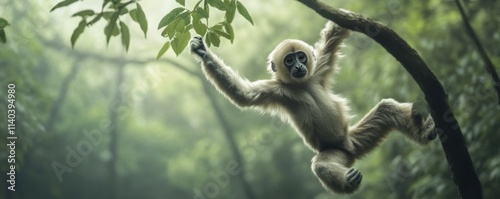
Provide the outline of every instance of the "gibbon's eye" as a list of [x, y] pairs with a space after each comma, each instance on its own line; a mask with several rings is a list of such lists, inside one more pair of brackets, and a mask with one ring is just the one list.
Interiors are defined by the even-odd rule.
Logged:
[[294, 54], [287, 54], [289, 55], [285, 56], [284, 60], [284, 64], [287, 66], [289, 66], [293, 65], [295, 61], [294, 60]]
[[305, 53], [303, 52], [298, 52], [296, 53], [298, 60], [302, 63], [308, 62], [307, 61], [307, 57]]

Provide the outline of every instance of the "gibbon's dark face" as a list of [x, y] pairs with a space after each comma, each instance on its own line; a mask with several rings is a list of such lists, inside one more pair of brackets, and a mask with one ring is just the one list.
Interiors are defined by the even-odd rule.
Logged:
[[296, 51], [298, 52], [293, 52], [289, 53], [285, 56], [283, 60], [283, 64], [285, 65], [292, 76], [292, 77], [296, 78], [300, 78], [304, 77], [307, 73], [308, 72], [307, 67], [306, 68], [308, 59], [306, 54], [302, 51]]
[[280, 43], [270, 54], [268, 58], [269, 67], [268, 68], [272, 75], [273, 75], [273, 79], [279, 80], [288, 83], [296, 83], [307, 82], [312, 73], [314, 73], [315, 61], [313, 53], [313, 47], [306, 43], [300, 40], [291, 39], [287, 39]]

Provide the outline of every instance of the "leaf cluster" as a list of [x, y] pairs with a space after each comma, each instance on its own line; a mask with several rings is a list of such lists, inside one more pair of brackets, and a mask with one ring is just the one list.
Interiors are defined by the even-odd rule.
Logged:
[[[158, 29], [163, 29], [161, 35], [168, 39], [159, 51], [157, 55], [157, 60], [171, 47], [178, 56], [187, 46], [191, 37], [191, 30], [193, 30], [199, 35], [205, 38], [205, 42], [209, 46], [213, 45], [218, 47], [220, 45], [221, 37], [233, 42], [235, 37], [233, 28], [231, 24], [237, 12], [253, 25], [253, 20], [245, 6], [239, 0], [198, 0], [194, 7], [191, 9], [186, 8], [185, 0], [175, 0], [181, 6], [173, 9], [162, 18], [158, 25]], [[126, 23], [122, 22], [122, 18], [127, 15], [134, 21], [138, 23], [146, 38], [148, 27], [147, 20], [144, 11], [139, 3], [135, 0], [126, 1], [118, 0], [103, 0], [101, 11], [99, 12], [89, 9], [82, 10], [72, 15], [72, 17], [80, 17], [81, 20], [73, 32], [70, 39], [73, 48], [77, 40], [87, 27], [91, 26], [99, 21], [105, 20], [107, 24], [104, 29], [107, 45], [112, 37], [121, 36], [121, 40], [125, 50], [128, 51], [130, 44], [130, 31]], [[225, 13], [223, 20], [213, 25], [209, 25], [208, 19], [212, 8]], [[63, 0], [55, 5], [51, 10], [51, 12], [59, 8], [69, 6], [79, 0]], [[0, 40], [2, 35], [3, 29], [0, 28]]]
[[[122, 20], [127, 14], [134, 21], [138, 23], [146, 38], [148, 27], [147, 20], [144, 11], [139, 3], [133, 0], [128, 1], [116, 0], [104, 0], [100, 12], [89, 9], [82, 10], [72, 15], [72, 17], [80, 17], [81, 20], [73, 32], [70, 39], [73, 48], [77, 40], [87, 27], [91, 26], [96, 23], [104, 20], [107, 24], [104, 29], [107, 45], [112, 37], [115, 37], [121, 34], [121, 40], [125, 50], [128, 51], [130, 44], [130, 31], [127, 25]], [[55, 10], [73, 4], [79, 0], [64, 0], [55, 5], [51, 10], [51, 12]]]
[[[186, 8], [184, 0], [176, 0], [181, 6], [173, 9], [162, 18], [158, 25], [158, 29], [164, 29], [161, 33], [162, 36], [168, 39], [160, 50], [157, 55], [157, 59], [160, 58], [171, 46], [176, 55], [179, 55], [187, 46], [191, 37], [190, 30], [194, 29], [195, 33], [205, 38], [205, 41], [208, 46], [213, 45], [217, 47], [220, 45], [221, 37], [233, 42], [235, 37], [233, 28], [231, 24], [232, 23], [237, 12], [251, 23], [253, 24], [253, 21], [246, 8], [240, 1], [234, 0], [199, 0], [192, 9]], [[208, 21], [213, 8], [226, 14], [223, 20], [211, 26]]]

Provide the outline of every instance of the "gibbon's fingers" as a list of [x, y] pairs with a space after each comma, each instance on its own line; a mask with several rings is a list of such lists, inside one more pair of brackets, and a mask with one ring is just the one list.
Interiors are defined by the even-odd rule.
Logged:
[[206, 48], [204, 44], [201, 36], [196, 36], [192, 38], [190, 42], [191, 51], [201, 57], [205, 56], [207, 53], [207, 52]]

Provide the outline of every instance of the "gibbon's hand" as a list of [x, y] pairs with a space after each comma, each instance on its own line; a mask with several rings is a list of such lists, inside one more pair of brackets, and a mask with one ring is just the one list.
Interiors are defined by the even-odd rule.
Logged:
[[203, 58], [207, 53], [207, 51], [204, 43], [201, 36], [196, 36], [192, 38], [190, 42], [190, 47], [192, 52]]

